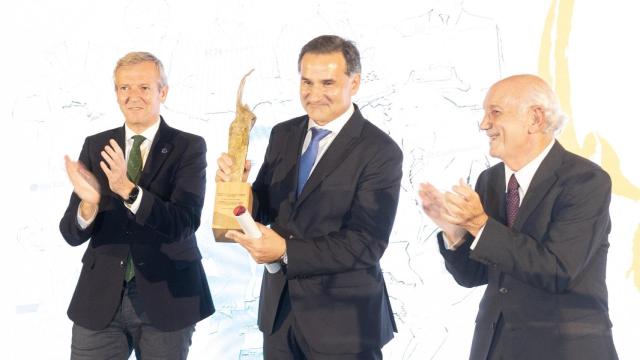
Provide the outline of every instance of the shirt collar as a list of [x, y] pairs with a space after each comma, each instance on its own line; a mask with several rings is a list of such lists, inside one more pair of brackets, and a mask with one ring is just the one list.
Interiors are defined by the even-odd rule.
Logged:
[[155, 123], [139, 134], [136, 133], [125, 124], [125, 140], [127, 141], [131, 141], [132, 136], [137, 135], [141, 135], [145, 137], [145, 142], [147, 141], [152, 142], [159, 128], [160, 124], [160, 119], [158, 119]]
[[[505, 184], [508, 184], [510, 178], [512, 174], [515, 174], [516, 179], [524, 195], [527, 191], [535, 174], [541, 163], [546, 157], [557, 140], [553, 139], [542, 152], [531, 161], [518, 171], [516, 173], [505, 164]], [[506, 185], [505, 187], [505, 193], [506, 191]]]
[[354, 106], [352, 103], [347, 110], [342, 114], [335, 119], [331, 121], [325, 125], [321, 126], [316, 123], [313, 119], [309, 118], [307, 131], [308, 130], [313, 127], [316, 127], [322, 129], [330, 130], [332, 135], [337, 135], [341, 130], [354, 113]]

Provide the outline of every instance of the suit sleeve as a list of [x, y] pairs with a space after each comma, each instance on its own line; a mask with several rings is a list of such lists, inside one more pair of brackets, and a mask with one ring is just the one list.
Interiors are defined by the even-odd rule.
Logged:
[[[288, 263], [287, 278], [325, 274], [332, 274], [377, 266], [386, 248], [394, 221], [398, 203], [400, 184], [402, 176], [402, 153], [395, 143], [390, 142], [383, 146], [379, 146], [360, 174], [350, 210], [344, 216], [342, 229], [317, 237], [287, 241]], [[276, 225], [275, 230], [286, 238], [290, 236], [285, 229], [279, 229]]]
[[470, 254], [471, 259], [494, 266], [500, 271], [507, 273], [527, 284], [544, 289], [552, 293], [561, 293], [569, 290], [599, 250], [608, 245], [607, 239], [610, 229], [609, 206], [611, 195], [611, 181], [608, 175], [600, 169], [593, 168], [589, 171], [580, 173], [562, 181], [560, 190], [554, 199], [542, 201], [554, 201], [552, 209], [546, 218], [537, 219], [529, 218], [538, 226], [547, 226], [544, 238], [537, 239], [508, 227], [490, 218], [476, 247]]
[[458, 284], [465, 287], [473, 287], [488, 284], [487, 266], [481, 262], [474, 260], [469, 257], [470, 253], [470, 246], [473, 241], [473, 236], [468, 233], [465, 236], [465, 240], [459, 248], [453, 251], [445, 249], [443, 233], [439, 232], [437, 236], [438, 240], [438, 244], [440, 252], [444, 259], [446, 268]]
[[[60, 231], [64, 239], [72, 246], [77, 246], [88, 240], [91, 236], [94, 227], [95, 221], [94, 221], [84, 230], [80, 227], [77, 221], [78, 208], [81, 200], [74, 192], [71, 193], [69, 203], [61, 220], [59, 226]], [[80, 161], [88, 170], [92, 172], [89, 154], [89, 147], [90, 147], [88, 139], [85, 139], [78, 161]]]
[[267, 179], [271, 178], [271, 170], [274, 165], [273, 150], [275, 127], [270, 134], [268, 145], [265, 154], [265, 158], [255, 180], [252, 184], [253, 200], [253, 211], [252, 215], [256, 221], [265, 224], [269, 224], [274, 220], [275, 216], [272, 216], [269, 211], [270, 207], [269, 200]]
[[188, 143], [178, 162], [176, 169], [171, 179], [163, 180], [170, 182], [171, 189], [168, 197], [161, 197], [149, 190], [144, 189], [140, 206], [135, 215], [135, 221], [139, 224], [150, 228], [158, 234], [163, 242], [179, 241], [192, 235], [199, 228], [206, 186], [206, 144], [203, 138], [195, 136], [185, 139]]

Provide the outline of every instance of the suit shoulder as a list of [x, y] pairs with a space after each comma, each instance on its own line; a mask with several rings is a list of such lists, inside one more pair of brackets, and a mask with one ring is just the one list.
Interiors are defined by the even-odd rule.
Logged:
[[496, 164], [489, 167], [482, 171], [478, 177], [478, 181], [491, 179], [497, 176], [505, 174], [504, 173], [504, 163], [501, 162]]
[[122, 131], [123, 127], [118, 127], [106, 130], [87, 136], [86, 140], [90, 142], [97, 141], [104, 142], [104, 138], [105, 139], [113, 138], [118, 132], [118, 131]]
[[610, 175], [599, 165], [590, 160], [579, 155], [565, 150], [562, 166], [558, 171], [559, 177], [569, 180], [569, 179], [578, 181], [595, 180], [607, 183], [610, 187], [611, 181]]
[[362, 132], [362, 136], [366, 139], [366, 141], [375, 143], [377, 147], [384, 149], [384, 151], [390, 151], [402, 153], [401, 149], [394, 139], [387, 133], [369, 121], [365, 119]]
[[202, 136], [187, 132], [180, 130], [174, 128], [173, 130], [174, 130], [176, 134], [176, 138], [177, 138], [186, 142], [191, 143], [206, 143], [205, 139]]
[[273, 126], [272, 131], [272, 132], [276, 133], [289, 130], [289, 129], [304, 125], [308, 121], [308, 117], [305, 115], [297, 117], [296, 117], [279, 123]]

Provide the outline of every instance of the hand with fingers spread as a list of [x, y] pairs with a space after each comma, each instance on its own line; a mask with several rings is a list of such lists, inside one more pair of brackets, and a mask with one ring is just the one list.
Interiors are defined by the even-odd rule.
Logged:
[[[222, 153], [220, 157], [217, 160], [218, 169], [216, 172], [216, 176], [215, 178], [216, 182], [227, 182], [231, 180], [231, 176], [233, 163], [233, 159], [226, 153]], [[242, 179], [243, 182], [246, 182], [251, 168], [251, 164], [250, 160], [246, 160], [243, 172]]]
[[488, 217], [481, 203], [479, 195], [467, 184], [461, 179], [458, 184], [453, 186], [452, 191], [444, 194], [444, 204], [446, 211], [445, 219], [454, 224], [461, 226], [473, 235], [476, 236], [480, 229], [486, 224]]
[[101, 196], [99, 183], [95, 176], [79, 161], [74, 161], [65, 155], [65, 167], [69, 178], [73, 186], [75, 192], [82, 201], [80, 205], [80, 210], [81, 216], [85, 219], [91, 218], [95, 213], [97, 211]]
[[273, 230], [259, 223], [256, 223], [262, 235], [260, 238], [256, 239], [236, 230], [228, 230], [225, 235], [226, 237], [235, 241], [246, 249], [258, 264], [266, 264], [276, 262], [280, 260], [286, 251], [286, 242], [280, 235]]
[[100, 163], [100, 166], [107, 177], [110, 189], [124, 199], [126, 199], [131, 191], [136, 185], [127, 178], [127, 165], [123, 150], [114, 139], [110, 139], [108, 146], [107, 144], [101, 153], [103, 159]]
[[460, 242], [464, 236], [466, 232], [464, 228], [452, 222], [450, 216], [447, 211], [445, 201], [445, 195], [437, 189], [431, 184], [429, 182], [420, 184], [420, 188], [419, 195], [422, 201], [422, 206], [425, 213], [436, 225], [442, 229], [445, 234], [447, 239], [454, 245]]

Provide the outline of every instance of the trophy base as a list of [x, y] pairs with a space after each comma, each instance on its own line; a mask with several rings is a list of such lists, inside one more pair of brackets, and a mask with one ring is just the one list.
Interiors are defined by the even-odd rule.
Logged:
[[229, 230], [242, 230], [234, 215], [233, 211], [237, 206], [242, 205], [251, 213], [253, 200], [251, 185], [245, 182], [216, 182], [216, 191], [212, 229], [214, 236], [216, 242], [235, 242], [223, 235]]

